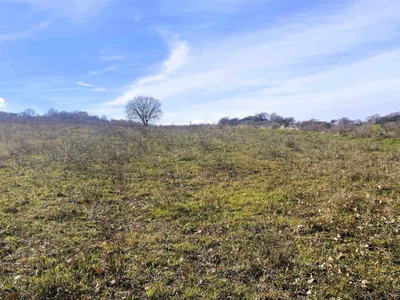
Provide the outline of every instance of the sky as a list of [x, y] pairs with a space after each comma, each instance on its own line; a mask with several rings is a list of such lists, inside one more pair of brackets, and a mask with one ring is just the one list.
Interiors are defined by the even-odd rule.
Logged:
[[51, 108], [61, 111], [86, 111], [90, 114], [116, 119], [126, 118], [125, 105], [133, 97], [142, 95], [157, 98], [162, 104], [163, 116], [157, 124], [213, 123], [224, 117], [241, 118], [262, 112], [275, 113], [301, 120], [316, 119], [328, 121], [342, 117], [362, 120], [373, 114], [385, 114], [400, 111], [400, 0], [339, 0], [331, 1], [309, 0], [52, 0], [0, 0], [0, 111], [17, 112], [30, 108], [42, 115]]

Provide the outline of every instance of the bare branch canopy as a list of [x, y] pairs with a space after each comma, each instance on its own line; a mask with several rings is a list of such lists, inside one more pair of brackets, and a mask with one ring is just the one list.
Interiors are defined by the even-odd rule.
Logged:
[[152, 97], [142, 96], [137, 96], [128, 101], [125, 108], [128, 119], [133, 120], [140, 120], [146, 127], [150, 121], [159, 119], [162, 115], [161, 104], [159, 100]]

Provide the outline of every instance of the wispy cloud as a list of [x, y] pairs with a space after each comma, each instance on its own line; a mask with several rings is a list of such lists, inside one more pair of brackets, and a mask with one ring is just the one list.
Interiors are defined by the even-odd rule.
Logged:
[[[175, 42], [175, 48], [171, 50], [171, 52], [169, 56], [164, 62], [159, 73], [151, 76], [140, 78], [133, 84], [129, 91], [125, 93], [120, 97], [112, 102], [106, 104], [107, 106], [122, 105], [126, 103], [130, 99], [134, 96], [145, 93], [151, 87], [150, 89], [155, 89], [165, 87], [165, 84], [170, 85], [169, 89], [169, 93], [166, 91], [168, 95], [172, 95], [179, 90], [183, 88], [185, 90], [190, 87], [186, 86], [181, 87], [177, 86], [174, 87], [169, 84], [175, 80], [174, 77], [168, 77], [171, 75], [185, 64], [189, 59], [189, 48], [185, 42]], [[199, 81], [193, 82], [194, 85], [199, 84]], [[159, 96], [161, 96], [161, 93], [155, 93]]]
[[108, 89], [99, 87], [98, 86], [83, 82], [84, 81], [79, 81], [77, 84], [82, 87], [87, 88], [89, 88], [90, 91], [97, 92], [104, 92], [108, 91]]
[[93, 85], [88, 83], [82, 82], [84, 81], [80, 81], [77, 83], [79, 86], [86, 87], [96, 87]]
[[105, 62], [121, 60], [124, 60], [126, 57], [122, 55], [110, 55], [112, 56], [106, 55], [104, 55], [100, 57], [100, 61]]
[[125, 93], [105, 105], [109, 107], [121, 107], [134, 96], [143, 94], [160, 98], [166, 110], [163, 120], [168, 123], [187, 123], [194, 119], [211, 119], [215, 121], [224, 116], [242, 116], [262, 111], [276, 111], [302, 118], [314, 117], [317, 110], [321, 117], [329, 118], [340, 112], [339, 107], [348, 107], [348, 112], [356, 114], [356, 107], [375, 107], [380, 101], [392, 101], [395, 94], [400, 92], [400, 46], [398, 42], [400, 37], [400, 2], [385, 0], [378, 2], [370, 0], [361, 0], [342, 13], [334, 15], [311, 15], [298, 17], [277, 28], [260, 30], [210, 44], [200, 46], [178, 43], [160, 68], [159, 72], [136, 80]]
[[46, 21], [34, 26], [33, 26], [25, 31], [13, 32], [15, 33], [1, 34], [0, 37], [0, 42], [6, 42], [15, 41], [27, 38], [32, 36], [48, 28], [51, 22], [50, 21]]
[[0, 97], [0, 108], [6, 107], [7, 105], [7, 103], [4, 98]]
[[164, 67], [166, 74], [171, 73], [175, 71], [185, 64], [189, 58], [189, 49], [186, 43], [185, 42], [181, 42], [176, 44], [168, 59], [163, 63], [163, 69]]

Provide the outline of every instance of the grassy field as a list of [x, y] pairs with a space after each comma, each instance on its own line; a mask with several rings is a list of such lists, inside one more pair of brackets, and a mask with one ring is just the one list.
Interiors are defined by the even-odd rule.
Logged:
[[321, 133], [248, 128], [188, 127], [131, 128], [99, 126], [20, 124], [0, 124], [0, 299], [303, 299], [400, 299], [400, 141], [396, 139], [353, 138]]

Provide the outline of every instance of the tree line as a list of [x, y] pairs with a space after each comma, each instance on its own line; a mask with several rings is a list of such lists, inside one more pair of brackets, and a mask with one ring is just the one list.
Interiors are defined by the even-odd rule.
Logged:
[[248, 125], [277, 125], [287, 127], [295, 123], [295, 119], [292, 117], [285, 117], [281, 116], [276, 113], [270, 113], [262, 112], [264, 113], [259, 113], [253, 116], [248, 116], [242, 119], [225, 117], [219, 120], [218, 125], [222, 126], [229, 125], [227, 126]]
[[[219, 126], [254, 126], [276, 128], [285, 128], [289, 127], [307, 131], [330, 131], [336, 133], [342, 133], [354, 132], [361, 136], [371, 136], [375, 134], [377, 130], [371, 126], [376, 125], [380, 126], [380, 135], [390, 136], [389, 132], [394, 132], [400, 136], [400, 112], [396, 112], [383, 116], [377, 114], [367, 117], [364, 121], [358, 120], [351, 120], [350, 118], [344, 117], [337, 120], [325, 121], [314, 119], [303, 121], [296, 121], [294, 117], [285, 117], [275, 113], [262, 112], [242, 118], [233, 118], [225, 117], [220, 119], [217, 124]], [[161, 103], [158, 99], [146, 96], [136, 96], [127, 102], [125, 106], [125, 112], [128, 120], [110, 120], [104, 115], [100, 117], [96, 115], [91, 115], [84, 111], [60, 112], [51, 108], [43, 115], [37, 114], [34, 110], [29, 108], [19, 113], [14, 113], [0, 112], [0, 122], [60, 122], [75, 123], [98, 124], [111, 124], [123, 126], [141, 125], [147, 126], [152, 122], [161, 118], [162, 114]]]
[[400, 112], [396, 112], [383, 116], [376, 114], [368, 117], [363, 121], [359, 119], [352, 120], [346, 116], [339, 119], [334, 119], [330, 121], [322, 121], [315, 119], [301, 121], [297, 121], [292, 117], [285, 117], [274, 113], [268, 114], [270, 113], [263, 112], [248, 116], [244, 118], [232, 118], [226, 117], [222, 118], [218, 121], [218, 125], [223, 126], [251, 125], [270, 126], [278, 125], [285, 127], [292, 126], [297, 127], [301, 127], [313, 125], [318, 125], [325, 128], [330, 128], [335, 125], [345, 126], [348, 125], [353, 125], [358, 126], [366, 123], [379, 124], [383, 124], [393, 122], [400, 122]]
[[159, 100], [152, 97], [142, 96], [137, 96], [127, 102], [125, 109], [126, 115], [128, 120], [117, 120], [111, 119], [110, 122], [105, 114], [101, 117], [94, 115], [90, 115], [85, 111], [76, 111], [70, 112], [62, 111], [60, 112], [51, 107], [44, 115], [37, 114], [33, 109], [29, 108], [19, 113], [9, 113], [0, 111], [0, 122], [28, 122], [26, 121], [35, 122], [45, 122], [50, 121], [76, 123], [115, 123], [120, 125], [137, 124], [143, 123], [144, 126], [148, 126], [150, 122], [157, 120], [162, 116], [161, 104]]
[[64, 111], [58, 111], [55, 109], [51, 108], [46, 112], [42, 115], [36, 113], [35, 110], [29, 108], [19, 113], [13, 113], [0, 111], [0, 122], [19, 123], [64, 123], [97, 124], [109, 124], [125, 126], [130, 126], [133, 124], [139, 124], [125, 120], [121, 120], [109, 119], [104, 115], [100, 117], [96, 115], [91, 115], [85, 111], [74, 111], [70, 112]]

